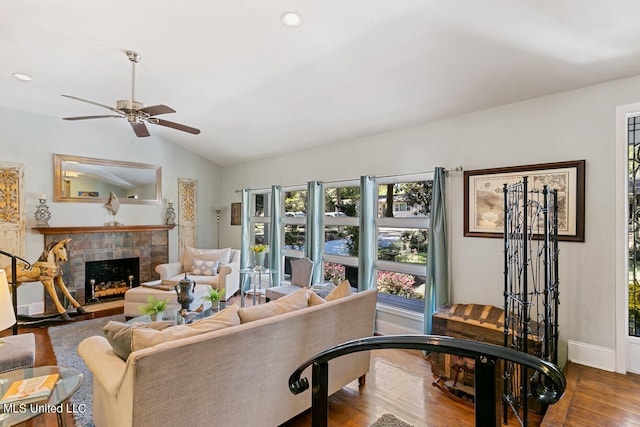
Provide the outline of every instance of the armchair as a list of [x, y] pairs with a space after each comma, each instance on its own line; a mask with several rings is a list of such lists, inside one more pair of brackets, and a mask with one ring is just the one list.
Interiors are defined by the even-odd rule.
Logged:
[[[205, 284], [217, 289], [225, 289], [225, 294], [223, 298], [225, 301], [232, 296], [239, 290], [239, 274], [240, 250], [228, 248], [224, 249], [200, 249], [186, 247], [181, 261], [156, 265], [155, 270], [160, 276], [160, 280], [180, 281], [184, 276], [187, 271], [187, 276], [198, 284]], [[194, 267], [196, 260], [219, 261], [216, 275], [206, 271], [200, 271]]]
[[306, 257], [301, 257], [303, 258], [291, 259], [291, 280], [288, 282], [283, 280], [283, 285], [269, 288], [266, 289], [266, 298], [269, 300], [277, 299], [294, 292], [298, 290], [302, 287], [309, 287], [311, 284], [314, 262]]

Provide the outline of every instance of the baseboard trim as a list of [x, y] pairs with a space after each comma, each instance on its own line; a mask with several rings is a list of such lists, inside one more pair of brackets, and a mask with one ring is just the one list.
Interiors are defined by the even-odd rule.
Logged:
[[616, 357], [614, 349], [594, 345], [570, 340], [568, 342], [568, 359], [572, 362], [611, 372], [615, 372], [616, 364]]
[[627, 372], [635, 373], [636, 374], [640, 374], [640, 339], [631, 337], [628, 338], [627, 349], [628, 354], [627, 357]]
[[35, 302], [35, 303], [19, 305], [17, 308], [17, 314], [19, 315], [30, 316], [44, 313], [44, 302]]
[[375, 330], [377, 334], [382, 335], [392, 335], [415, 334], [422, 334], [422, 331], [396, 324], [392, 322], [376, 319], [375, 326]]

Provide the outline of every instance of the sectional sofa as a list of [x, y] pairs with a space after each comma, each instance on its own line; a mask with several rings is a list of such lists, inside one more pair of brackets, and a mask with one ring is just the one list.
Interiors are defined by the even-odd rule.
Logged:
[[[93, 413], [96, 427], [152, 426], [159, 425], [262, 426], [277, 426], [311, 407], [311, 390], [293, 396], [288, 387], [288, 378], [298, 366], [319, 352], [346, 341], [373, 335], [377, 296], [375, 289], [345, 296], [326, 302], [306, 288], [291, 296], [254, 307], [239, 309], [235, 305], [225, 311], [227, 322], [237, 309], [238, 319], [231, 322], [232, 326], [135, 350], [124, 360], [115, 354], [108, 340], [101, 336], [89, 337], [79, 345], [78, 351], [93, 374]], [[329, 388], [331, 393], [364, 376], [369, 369], [370, 353], [364, 352], [345, 356], [329, 363]], [[292, 309], [286, 304], [299, 304], [301, 292], [305, 295], [304, 304]], [[143, 333], [158, 337], [159, 331]], [[311, 381], [310, 368], [305, 376]]]

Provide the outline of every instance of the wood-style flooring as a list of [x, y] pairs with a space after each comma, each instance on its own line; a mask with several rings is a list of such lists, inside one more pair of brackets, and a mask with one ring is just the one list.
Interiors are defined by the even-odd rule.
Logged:
[[[378, 350], [372, 352], [372, 364], [364, 386], [360, 387], [356, 381], [331, 396], [329, 403], [329, 426], [368, 426], [385, 413], [390, 413], [416, 427], [427, 426], [474, 426], [474, 414], [472, 409], [462, 404], [452, 401], [431, 385], [433, 380], [429, 363], [419, 351], [401, 350]], [[640, 375], [621, 375], [570, 363], [566, 370], [568, 384], [565, 396], [548, 410], [544, 420], [534, 414], [530, 418], [530, 427], [581, 426], [640, 426]], [[36, 339], [36, 366], [55, 365], [56, 363], [46, 328], [20, 328], [20, 333], [34, 332]], [[58, 424], [55, 415], [47, 414], [20, 425], [24, 426], [53, 427]], [[306, 411], [286, 423], [282, 427], [311, 426], [310, 412]], [[122, 307], [75, 317], [73, 321], [78, 321], [122, 313]], [[518, 426], [515, 418], [511, 417], [509, 426]], [[72, 417], [68, 416], [68, 426], [74, 426]], [[9, 330], [1, 332], [0, 336], [10, 334]]]

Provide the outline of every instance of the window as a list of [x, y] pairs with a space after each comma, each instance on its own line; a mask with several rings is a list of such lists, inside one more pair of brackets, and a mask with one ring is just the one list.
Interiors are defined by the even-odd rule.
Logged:
[[285, 256], [301, 257], [305, 248], [306, 232], [307, 193], [306, 189], [297, 189], [293, 188], [283, 192], [284, 203], [283, 216], [282, 220], [284, 229], [283, 232], [284, 241], [283, 252]]
[[629, 205], [628, 232], [629, 263], [628, 296], [629, 328], [629, 336], [640, 337], [640, 116], [628, 118], [628, 201]]
[[426, 260], [428, 241], [429, 213], [433, 184], [430, 174], [422, 179], [401, 181], [391, 180], [387, 182], [383, 179], [378, 180], [378, 213], [377, 228], [378, 242], [376, 267], [378, 271], [377, 276], [377, 285], [379, 293], [379, 301], [411, 310], [422, 311], [424, 307]]
[[[270, 224], [269, 207], [270, 193], [256, 193], [251, 194], [251, 209], [252, 215], [250, 218], [250, 225], [251, 234], [250, 239], [251, 245], [260, 244], [268, 244], [270, 240]], [[266, 259], [264, 263], [268, 263]]]
[[358, 182], [351, 181], [341, 183], [331, 187], [324, 187], [324, 252], [323, 256], [324, 264], [324, 274], [325, 280], [338, 284], [346, 278], [354, 288], [358, 286], [359, 225], [360, 195], [360, 187]]

